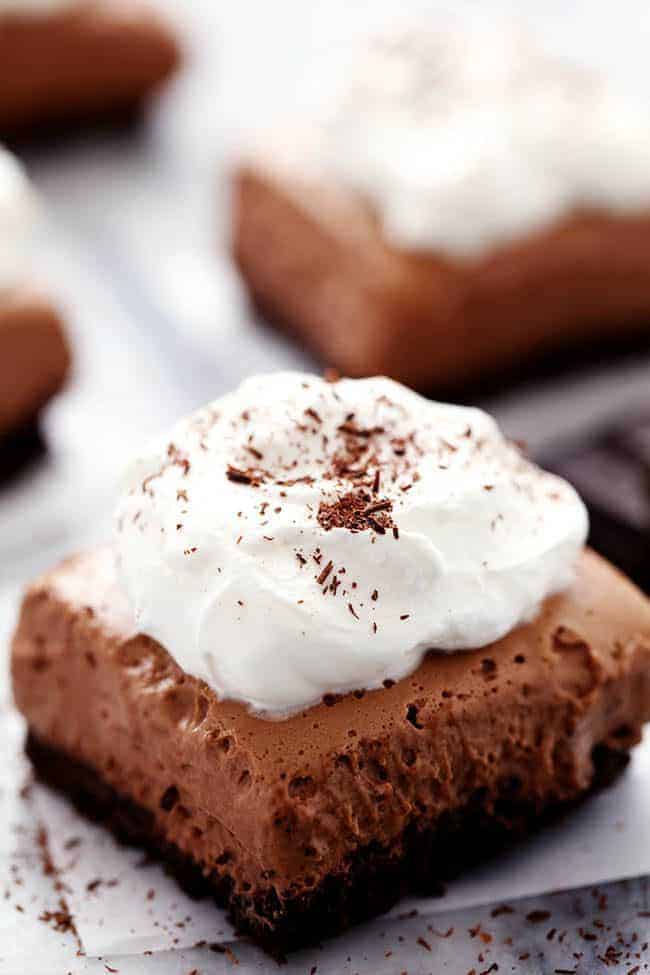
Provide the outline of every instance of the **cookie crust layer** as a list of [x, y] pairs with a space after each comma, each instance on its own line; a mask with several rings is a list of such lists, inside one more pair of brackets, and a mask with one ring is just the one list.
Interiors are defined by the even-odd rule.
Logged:
[[[447, 656], [430, 653], [413, 676], [382, 690], [330, 700], [284, 721], [262, 721], [234, 702], [218, 701], [208, 686], [182, 672], [161, 646], [137, 633], [115, 578], [110, 549], [73, 558], [35, 583], [26, 595], [13, 646], [12, 669], [16, 701], [39, 744], [91, 769], [104, 786], [146, 810], [155, 842], [178, 849], [208, 876], [223, 879], [236, 922], [263, 942], [294, 946], [296, 904], [306, 933], [308, 905], [322, 905], [354, 888], [353, 872], [371, 849], [401, 875], [408, 876], [413, 862], [406, 836], [434, 837], [448, 817], [470, 820], [464, 813], [477, 804], [483, 821], [498, 820], [506, 802], [537, 812], [576, 800], [592, 786], [597, 746], [624, 753], [639, 739], [641, 725], [650, 715], [650, 605], [645, 597], [598, 556], [586, 552], [573, 589], [546, 602], [537, 620], [483, 650]], [[358, 918], [353, 908], [343, 906], [328, 933]], [[425, 857], [419, 839], [413, 857]]]

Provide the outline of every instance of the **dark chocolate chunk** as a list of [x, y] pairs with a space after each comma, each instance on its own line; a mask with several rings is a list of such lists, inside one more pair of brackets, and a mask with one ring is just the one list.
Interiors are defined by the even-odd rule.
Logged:
[[540, 458], [540, 464], [568, 479], [581, 494], [589, 510], [591, 523], [589, 541], [592, 547], [610, 560], [646, 591], [650, 591], [650, 412], [642, 415], [624, 417], [582, 442], [575, 441], [554, 452]]

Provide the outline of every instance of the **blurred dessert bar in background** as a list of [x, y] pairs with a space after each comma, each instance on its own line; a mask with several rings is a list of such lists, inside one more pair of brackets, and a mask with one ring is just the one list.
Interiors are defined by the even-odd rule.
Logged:
[[156, 87], [173, 73], [179, 62], [179, 47], [171, 30], [152, 8], [138, 0], [0, 0], [0, 137], [31, 137], [61, 125], [130, 116]]
[[69, 356], [58, 314], [47, 299], [38, 293], [25, 288], [12, 290], [9, 295], [0, 294], [0, 448], [4, 436], [34, 421], [42, 407], [61, 386], [68, 370]]
[[363, 52], [320, 121], [263, 136], [242, 153], [234, 174], [233, 252], [254, 299], [267, 318], [291, 331], [324, 361], [351, 375], [385, 373], [424, 390], [506, 372], [543, 354], [619, 336], [650, 336], [650, 132], [646, 111], [617, 94], [590, 71], [544, 53], [519, 31], [472, 29], [462, 32], [405, 31], [373, 40]]
[[11, 154], [0, 148], [0, 451], [4, 451], [15, 435], [32, 426], [43, 406], [62, 385], [68, 372], [70, 357], [59, 314], [49, 299], [35, 287], [30, 277], [29, 256], [34, 219], [37, 206], [33, 193], [22, 167]]

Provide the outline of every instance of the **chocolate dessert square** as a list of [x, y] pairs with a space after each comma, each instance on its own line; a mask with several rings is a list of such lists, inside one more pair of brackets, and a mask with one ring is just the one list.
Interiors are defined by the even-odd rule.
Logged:
[[59, 315], [50, 302], [35, 290], [18, 286], [0, 295], [0, 451], [11, 435], [32, 425], [43, 407], [64, 383], [70, 365], [70, 356]]
[[24, 11], [0, 12], [0, 135], [6, 139], [31, 137], [73, 124], [129, 117], [158, 86], [174, 72], [180, 60], [179, 47], [170, 29], [150, 6], [137, 0], [115, 3], [110, 0], [69, 2], [63, 1], [48, 11], [30, 10], [27, 3]]
[[252, 716], [241, 704], [219, 700], [207, 684], [186, 674], [158, 643], [139, 634], [115, 578], [112, 551], [104, 550], [71, 559], [35, 583], [26, 595], [12, 651], [15, 698], [30, 727], [30, 754], [40, 774], [126, 838], [162, 855], [196, 888], [208, 889], [230, 911], [238, 927], [277, 952], [315, 941], [388, 907], [406, 891], [432, 891], [449, 872], [498, 841], [531, 828], [542, 812], [571, 802], [589, 789], [607, 756], [623, 754], [639, 739], [641, 724], [650, 717], [650, 606], [637, 590], [597, 555], [585, 553], [576, 583], [566, 594], [549, 599], [538, 619], [487, 648], [458, 655], [429, 654], [412, 676], [380, 690], [332, 699], [281, 722]]
[[629, 340], [650, 334], [650, 220], [643, 214], [625, 219], [597, 215], [577, 217], [492, 252], [483, 260], [466, 264], [438, 256], [401, 252], [382, 237], [375, 215], [359, 199], [338, 188], [303, 183], [254, 160], [246, 160], [234, 175], [233, 254], [248, 289], [264, 320], [292, 334], [322, 361], [351, 376], [387, 375], [420, 389], [456, 387], [464, 383], [507, 374], [521, 364], [555, 352], [610, 339], [615, 335]]
[[0, 478], [19, 470], [26, 459], [40, 446], [36, 422], [41, 409], [63, 384], [69, 370], [70, 356], [60, 317], [51, 300], [31, 285], [32, 275], [31, 259], [34, 226], [38, 203], [25, 171], [13, 155], [0, 146]]
[[122, 835], [168, 860], [191, 887], [207, 889], [229, 910], [238, 928], [278, 953], [315, 941], [388, 907], [405, 891], [435, 891], [448, 873], [578, 801], [619, 766], [650, 716], [650, 604], [642, 592], [584, 545], [588, 526], [585, 505], [570, 484], [532, 464], [481, 410], [431, 402], [387, 379], [326, 381], [306, 374], [282, 373], [250, 378], [235, 390], [185, 418], [135, 457], [123, 478], [112, 546], [68, 560], [28, 588], [13, 644], [12, 669], [15, 699], [29, 726], [28, 751], [40, 775]]
[[[413, 30], [377, 39], [363, 50], [323, 118], [307, 128], [301, 123], [259, 136], [243, 153], [233, 175], [232, 251], [251, 295], [265, 319], [288, 330], [326, 364], [352, 376], [386, 374], [419, 389], [443, 388], [513, 374], [521, 364], [616, 342], [639, 343], [650, 335], [650, 179], [645, 161], [648, 150], [644, 112], [616, 99], [599, 76], [547, 56], [519, 34], [496, 30], [445, 35]], [[630, 124], [624, 136], [620, 118]]]

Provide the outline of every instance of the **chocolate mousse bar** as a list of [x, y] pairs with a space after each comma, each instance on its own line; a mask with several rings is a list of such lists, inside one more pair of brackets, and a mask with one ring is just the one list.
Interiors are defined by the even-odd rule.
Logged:
[[60, 317], [51, 301], [30, 283], [32, 275], [30, 256], [34, 220], [37, 204], [27, 176], [16, 158], [0, 146], [0, 454], [0, 477], [7, 466], [12, 467], [12, 459], [15, 452], [21, 453], [25, 442], [24, 433], [31, 441], [35, 421], [44, 405], [63, 384], [69, 369], [70, 357]]
[[233, 175], [232, 251], [252, 298], [266, 320], [287, 330], [324, 362], [354, 376], [385, 374], [421, 389], [443, 388], [511, 373], [523, 363], [614, 341], [643, 342], [650, 333], [650, 153], [645, 111], [621, 102], [591, 73], [546, 56], [518, 34], [498, 31], [432, 35], [420, 30], [378, 39], [365, 51], [335, 104], [319, 124], [307, 128], [300, 122], [259, 137], [242, 155]]
[[49, 300], [37, 292], [27, 288], [17, 288], [6, 294], [0, 294], [0, 452], [7, 440], [17, 432], [33, 425], [42, 408], [64, 383], [70, 364], [70, 354], [59, 315]]
[[29, 726], [28, 752], [40, 775], [122, 836], [163, 857], [193, 889], [210, 891], [240, 927], [273, 952], [304, 946], [387, 908], [406, 891], [433, 891], [448, 872], [586, 795], [623, 760], [650, 715], [650, 603], [608, 563], [582, 546], [586, 530], [583, 505], [568, 484], [526, 462], [482, 412], [429, 403], [386, 380], [326, 384], [314, 377], [281, 375], [253, 380], [189, 418], [132, 464], [118, 509], [116, 545], [73, 557], [35, 582], [26, 593], [13, 643], [12, 670], [15, 699]]
[[18, 0], [6, 10], [0, 5], [0, 136], [4, 138], [31, 137], [64, 125], [121, 118], [132, 114], [177, 68], [180, 56], [177, 42], [171, 30], [151, 6], [139, 0], [55, 0], [45, 9], [29, 0]]

